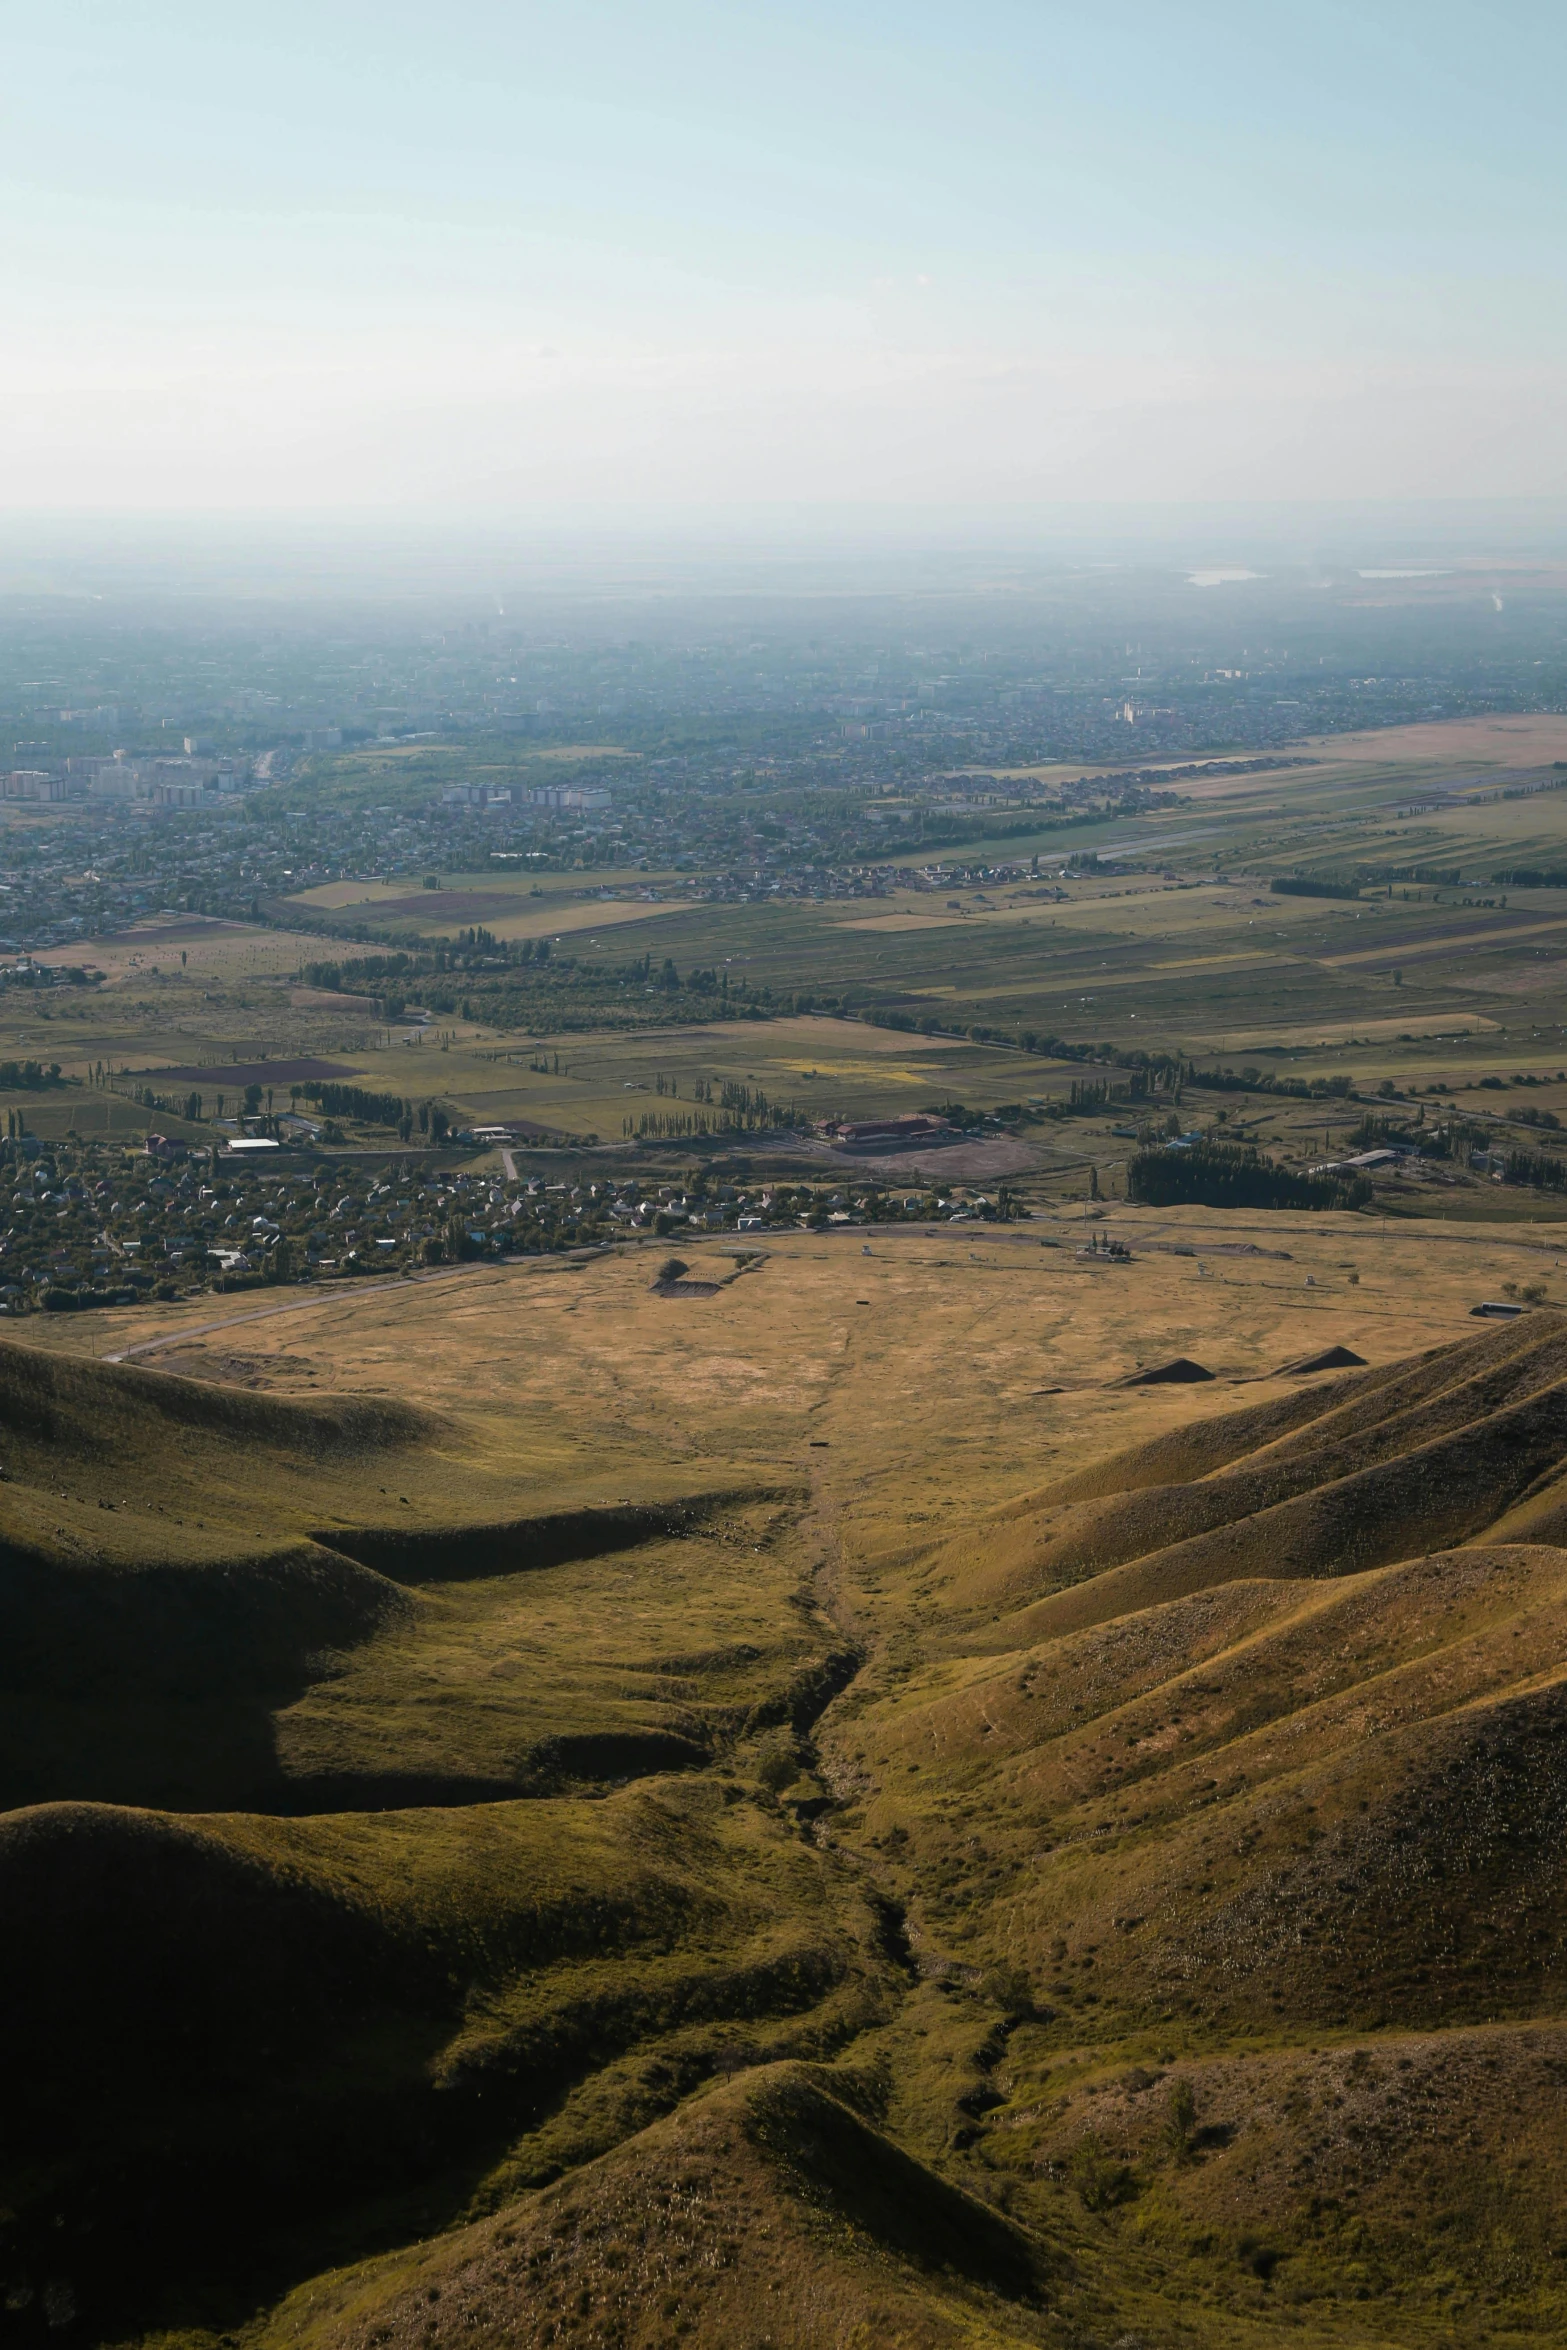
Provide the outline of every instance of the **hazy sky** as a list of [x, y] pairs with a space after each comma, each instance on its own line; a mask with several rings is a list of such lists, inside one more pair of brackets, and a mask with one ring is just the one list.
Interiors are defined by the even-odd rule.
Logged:
[[864, 506], [995, 509], [1032, 500], [1482, 497], [1567, 493], [1567, 323], [1560, 123], [1567, 13], [1514, 0], [1091, 0], [896, 0], [625, 0], [272, 1], [2, 0], [5, 68], [0, 151], [0, 508], [163, 510], [344, 506], [534, 513]]

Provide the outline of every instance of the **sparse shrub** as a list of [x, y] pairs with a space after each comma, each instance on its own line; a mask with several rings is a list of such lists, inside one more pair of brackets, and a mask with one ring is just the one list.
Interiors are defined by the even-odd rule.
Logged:
[[1177, 2162], [1184, 2162], [1190, 2159], [1197, 2114], [1195, 2095], [1188, 2080], [1180, 2079], [1172, 2084], [1167, 2104], [1165, 2132], [1168, 2145]]
[[1016, 1966], [1003, 1964], [987, 1972], [980, 1985], [982, 1996], [997, 2003], [1010, 2021], [1025, 2021], [1033, 2018], [1037, 2011], [1033, 1985], [1026, 1971]]
[[776, 1794], [801, 1775], [802, 1760], [793, 1735], [787, 1729], [779, 1728], [768, 1732], [760, 1742], [756, 1765], [756, 1775], [761, 1784]]
[[1091, 2133], [1075, 2147], [1067, 2163], [1068, 2177], [1085, 2209], [1092, 2211], [1107, 2210], [1126, 2200], [1136, 2189], [1130, 2166], [1109, 2152], [1098, 2138]]

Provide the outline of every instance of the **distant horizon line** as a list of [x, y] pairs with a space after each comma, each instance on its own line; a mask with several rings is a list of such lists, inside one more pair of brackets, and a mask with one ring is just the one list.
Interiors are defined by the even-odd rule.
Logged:
[[1567, 492], [1500, 496], [1285, 498], [1057, 499], [912, 503], [901, 500], [832, 501], [770, 500], [657, 503], [559, 501], [517, 506], [401, 504], [385, 501], [345, 504], [263, 502], [244, 505], [69, 506], [0, 503], [0, 527], [152, 527], [209, 528], [306, 523], [480, 530], [698, 527], [705, 529], [789, 524], [859, 526], [872, 522], [908, 529], [986, 526], [1013, 533], [1048, 521], [1080, 523], [1094, 518], [1168, 520], [1201, 517], [1390, 517], [1567, 516]]
[[110, 509], [0, 508], [0, 596], [120, 600], [128, 596], [312, 602], [339, 599], [404, 602], [422, 596], [633, 598], [726, 594], [735, 597], [1025, 596], [1066, 575], [1179, 575], [1229, 594], [1335, 583], [1330, 575], [1359, 572], [1392, 580], [1463, 569], [1567, 569], [1567, 499], [1500, 499], [1049, 502], [1029, 506], [817, 504], [548, 507], [505, 511], [423, 507]]

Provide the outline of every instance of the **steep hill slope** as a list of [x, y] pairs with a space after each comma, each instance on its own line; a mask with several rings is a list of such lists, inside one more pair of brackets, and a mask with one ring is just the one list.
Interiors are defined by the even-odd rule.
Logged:
[[1248, 1575], [1332, 1575], [1479, 1537], [1504, 1518], [1523, 1526], [1530, 1502], [1550, 1495], [1567, 1445], [1567, 1326], [1552, 1314], [1494, 1331], [1399, 1373], [1351, 1374], [1313, 1393], [1190, 1427], [976, 1524], [931, 1554], [922, 1572], [943, 1594], [943, 1614], [956, 1644], [1004, 1650]]
[[[836, 1644], [788, 1604], [799, 1572], [788, 1551], [788, 1491], [647, 1470], [642, 1493], [596, 1505], [517, 1512], [528, 1486], [526, 1447], [509, 1475], [464, 1425], [383, 1399], [280, 1400], [123, 1367], [49, 1359], [0, 1342], [0, 1804], [74, 1799], [294, 1811], [485, 1799], [708, 1760], [759, 1708], [788, 1719], [831, 1666]], [[743, 1614], [716, 1599], [734, 1550], [767, 1559]], [[619, 1637], [632, 1593], [640, 1634]], [[601, 1625], [584, 1660], [581, 1636], [596, 1615]]]
[[595, 2154], [667, 2108], [731, 2060], [832, 2052], [885, 2015], [897, 1981], [883, 1913], [850, 1872], [804, 1849], [777, 1808], [713, 1785], [662, 1781], [594, 1803], [542, 1802], [294, 1822], [224, 1817], [195, 1821], [104, 1806], [44, 1806], [0, 1818], [0, 1906], [27, 1927], [0, 1944], [0, 2061], [8, 2086], [7, 2151], [0, 2170], [9, 2263], [30, 2284], [63, 2267], [98, 2330], [144, 2316], [177, 2276], [180, 2301], [216, 2319], [284, 2262], [321, 2266], [345, 2228], [384, 2230], [388, 2196], [405, 2227], [459, 2211], [497, 2161], [516, 2184]]
[[568, 2182], [409, 2255], [321, 2281], [277, 2311], [262, 2343], [334, 2344], [349, 2350], [434, 2343], [547, 2345], [571, 2337], [645, 2347], [682, 2339], [795, 2347], [833, 2341], [950, 2350], [977, 2343], [1032, 2345], [1057, 2339], [1062, 2302], [1074, 2303], [1069, 2260], [903, 2151], [862, 2115], [853, 2080], [796, 2064], [763, 2068], [705, 2097]]

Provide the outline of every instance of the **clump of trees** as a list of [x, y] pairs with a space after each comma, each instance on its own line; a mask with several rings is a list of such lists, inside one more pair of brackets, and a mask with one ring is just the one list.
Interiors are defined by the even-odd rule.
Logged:
[[335, 1082], [313, 1081], [291, 1089], [291, 1099], [305, 1098], [329, 1120], [352, 1120], [395, 1130], [404, 1142], [410, 1141], [416, 1129], [439, 1146], [451, 1128], [451, 1113], [438, 1103], [415, 1104], [400, 1097]]
[[1508, 1154], [1505, 1163], [1505, 1179], [1509, 1183], [1556, 1191], [1567, 1189], [1567, 1160], [1551, 1154], [1514, 1151]]
[[1222, 1070], [1202, 1071], [1188, 1064], [1189, 1081], [1204, 1090], [1247, 1094], [1280, 1095], [1293, 1100], [1356, 1099], [1354, 1077], [1349, 1074], [1335, 1074], [1310, 1080], [1288, 1077], [1249, 1066], [1237, 1072], [1227, 1067]]
[[313, 1081], [301, 1087], [302, 1095], [328, 1115], [396, 1129], [401, 1124], [410, 1107], [402, 1098], [341, 1083]]
[[1127, 1164], [1127, 1200], [1157, 1207], [1192, 1204], [1225, 1208], [1280, 1208], [1315, 1211], [1359, 1208], [1373, 1196], [1366, 1178], [1298, 1174], [1262, 1156], [1253, 1146], [1227, 1144], [1206, 1140], [1183, 1150], [1155, 1149], [1140, 1151]]

